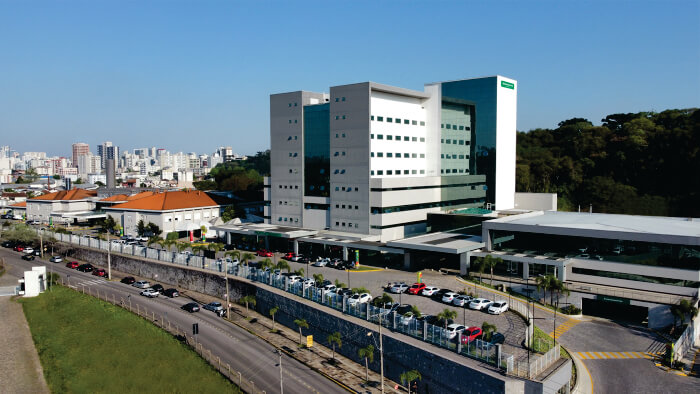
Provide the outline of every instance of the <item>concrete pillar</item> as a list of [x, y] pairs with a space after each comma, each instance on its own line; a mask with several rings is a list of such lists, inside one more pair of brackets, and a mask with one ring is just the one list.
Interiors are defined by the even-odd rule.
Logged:
[[300, 253], [299, 252], [299, 244], [298, 240], [295, 239], [293, 242], [293, 252], [296, 254]]
[[462, 332], [458, 332], [457, 335], [457, 345], [456, 350], [458, 354], [461, 353], [462, 347]]
[[264, 241], [265, 249], [268, 250], [269, 250], [269, 237], [267, 236], [264, 237]]
[[348, 261], [348, 250], [347, 246], [343, 246], [342, 251], [342, 258], [344, 261]]
[[467, 275], [471, 254], [472, 253], [466, 252], [465, 253], [461, 253], [459, 256], [460, 260], [460, 275], [465, 276], [463, 275]]
[[529, 263], [523, 262], [523, 271], [522, 269], [523, 275], [523, 279], [526, 280], [529, 278]]
[[563, 267], [557, 267], [557, 276], [560, 281], [565, 282], [566, 280], [566, 266], [561, 266]]
[[404, 262], [403, 267], [405, 270], [409, 270], [411, 268], [411, 264], [410, 253], [406, 252], [404, 254]]
[[229, 232], [224, 233], [226, 234], [226, 244], [230, 244], [229, 245], [232, 243], [231, 238], [232, 238], [232, 234]]

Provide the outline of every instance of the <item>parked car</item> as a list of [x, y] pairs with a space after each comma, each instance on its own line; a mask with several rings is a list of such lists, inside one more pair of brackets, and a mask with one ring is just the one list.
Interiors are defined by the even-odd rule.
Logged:
[[494, 345], [497, 344], [503, 344], [505, 341], [505, 335], [499, 332], [496, 332], [492, 334], [491, 339], [489, 343]]
[[398, 316], [401, 316], [407, 313], [412, 311], [412, 305], [408, 304], [402, 304], [395, 308], [394, 313], [395, 311]]
[[23, 252], [27, 254], [31, 254], [34, 253], [34, 249], [32, 247], [28, 246], [24, 248]]
[[466, 344], [471, 342], [481, 337], [482, 333], [482, 329], [479, 327], [467, 327], [462, 333], [462, 337], [461, 339], [463, 344]]
[[327, 295], [332, 293], [335, 292], [336, 288], [336, 286], [332, 284], [325, 284], [322, 289], [322, 293], [323, 295]]
[[505, 301], [499, 301], [491, 303], [487, 310], [488, 314], [498, 314], [503, 313], [507, 311], [509, 306], [507, 302]]
[[134, 277], [128, 276], [126, 277], [125, 277], [120, 281], [121, 283], [130, 284], [134, 284], [136, 281]]
[[160, 293], [154, 289], [152, 288], [147, 288], [140, 292], [140, 295], [149, 297], [150, 298], [158, 297]]
[[344, 267], [345, 266], [345, 262], [343, 260], [337, 259], [332, 259], [327, 265], [327, 267], [338, 269], [343, 269], [340, 267]]
[[315, 285], [315, 281], [311, 278], [305, 278], [302, 282], [303, 289], [306, 289], [314, 286]]
[[202, 306], [204, 307], [202, 308], [215, 312], [223, 310], [222, 304], [219, 302], [211, 302]]
[[92, 274], [96, 276], [102, 277], [106, 277], [107, 276], [107, 272], [103, 269], [95, 269]]
[[257, 256], [264, 257], [273, 257], [273, 253], [269, 251], [262, 249], [256, 252]]
[[356, 305], [369, 302], [372, 300], [372, 296], [368, 293], [363, 293], [361, 294], [355, 294], [348, 299], [348, 305]]
[[409, 311], [401, 315], [400, 319], [400, 323], [403, 325], [408, 325], [410, 324], [417, 319], [413, 312]]
[[441, 301], [444, 303], [446, 303], [451, 304], [456, 297], [460, 295], [454, 292], [447, 292], [443, 294]]
[[32, 254], [25, 254], [21, 256], [21, 258], [28, 261], [32, 261], [35, 260], [35, 256]]
[[182, 306], [181, 309], [185, 310], [191, 313], [196, 312], [198, 312], [200, 309], [199, 305], [197, 303], [193, 302], [189, 303], [188, 303]]
[[163, 294], [164, 290], [164, 287], [160, 284], [154, 284], [150, 287], [157, 291], [161, 294]]
[[283, 258], [286, 260], [291, 261], [298, 261], [293, 259], [297, 259], [301, 256], [297, 254], [292, 252], [289, 252], [285, 254]]
[[169, 297], [171, 298], [178, 297], [179, 295], [179, 293], [177, 289], [173, 288], [169, 288], [164, 291], [164, 295]]
[[469, 303], [469, 309], [477, 310], [481, 310], [484, 308], [488, 307], [491, 303], [491, 301], [487, 299], [483, 298], [479, 298], [475, 299]]
[[394, 283], [389, 289], [391, 293], [397, 293], [395, 294], [403, 293], [409, 289], [409, 287], [406, 283], [400, 282], [402, 283]]
[[330, 261], [330, 259], [326, 258], [318, 260], [312, 264], [313, 266], [318, 267], [323, 267], [327, 265]]
[[459, 324], [452, 323], [454, 324], [449, 324], [446, 329], [443, 330], [443, 336], [447, 338], [448, 339], [452, 339], [456, 337], [458, 333], [463, 331], [467, 328], [463, 325]]
[[289, 260], [293, 262], [300, 262], [303, 258], [304, 260], [304, 256], [299, 254], [296, 254], [289, 259]]
[[66, 267], [73, 269], [74, 269], [78, 268], [79, 264], [79, 263], [75, 261], [71, 261], [66, 264]]
[[417, 295], [421, 292], [427, 287], [425, 283], [415, 283], [408, 289], [408, 293], [410, 294]]
[[296, 275], [290, 275], [288, 278], [288, 284], [291, 285], [300, 282], [300, 281], [302, 278], [300, 276]]
[[150, 283], [147, 281], [143, 281], [137, 281], [131, 285], [137, 288], [145, 289], [150, 287]]
[[1, 246], [7, 248], [15, 248], [13, 247], [17, 244], [13, 241], [6, 241], [1, 244]]
[[454, 298], [452, 302], [454, 306], [464, 307], [468, 305], [473, 299], [473, 297], [466, 295], [459, 295]]
[[431, 296], [435, 293], [440, 290], [438, 287], [432, 286], [427, 286], [422, 290], [421, 295], [426, 296]]
[[41, 256], [41, 251], [37, 249], [38, 250], [34, 250], [33, 255], [37, 257]]
[[91, 272], [95, 269], [94, 268], [91, 264], [87, 263], [79, 266], [78, 266], [77, 270], [83, 272]]
[[62, 256], [61, 256], [55, 255], [57, 256], [52, 256], [50, 259], [50, 261], [55, 263], [59, 263], [63, 262], [63, 260]]
[[340, 289], [336, 289], [335, 293], [340, 296], [347, 296], [349, 297], [353, 295], [353, 293], [351, 289], [347, 288], [338, 288]]
[[432, 299], [439, 301], [441, 301], [444, 295], [448, 293], [454, 293], [452, 290], [448, 289], [439, 289], [438, 291], [434, 292], [431, 296]]
[[15, 246], [14, 246], [13, 250], [20, 252], [24, 251], [25, 247], [24, 245], [19, 244]]

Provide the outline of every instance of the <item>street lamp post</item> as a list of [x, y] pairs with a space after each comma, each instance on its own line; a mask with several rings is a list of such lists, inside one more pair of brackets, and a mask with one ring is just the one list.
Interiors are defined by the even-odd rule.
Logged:
[[[384, 373], [383, 350], [382, 327], [381, 321], [382, 322], [382, 314], [378, 314], [379, 318], [379, 328], [378, 332], [379, 338], [380, 363], [380, 375], [381, 393], [384, 394]], [[372, 336], [372, 332], [370, 332], [366, 335]]]
[[108, 275], [108, 280], [112, 280], [111, 273], [111, 246], [110, 242], [109, 229], [106, 233], [107, 237], [107, 251], [108, 251], [107, 255]]
[[283, 379], [282, 360], [282, 354], [281, 350], [278, 350], [279, 358], [280, 377], [280, 394], [283, 394]]

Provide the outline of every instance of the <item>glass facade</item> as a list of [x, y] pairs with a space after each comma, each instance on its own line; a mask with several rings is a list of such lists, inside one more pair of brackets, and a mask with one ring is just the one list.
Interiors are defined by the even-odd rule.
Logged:
[[311, 196], [326, 197], [330, 197], [330, 116], [329, 114], [330, 104], [322, 104], [318, 105], [304, 106], [304, 195]]
[[556, 258], [576, 258], [601, 260], [624, 263], [695, 270], [700, 270], [700, 248], [686, 245], [681, 245], [632, 241], [532, 233], [492, 230], [490, 233], [493, 250], [545, 256]]
[[588, 269], [573, 267], [572, 269], [572, 273], [586, 275], [606, 277], [618, 279], [630, 280], [651, 283], [684, 287], [695, 288], [700, 287], [700, 282], [668, 278], [656, 277], [634, 274], [605, 271]]
[[[468, 175], [486, 175], [485, 195], [487, 202], [495, 203], [496, 137], [497, 105], [497, 77], [474, 79], [441, 83], [442, 97], [442, 114], [443, 118], [441, 122], [441, 146], [444, 150], [441, 154], [441, 175], [453, 175], [456, 168], [459, 176], [459, 168], [469, 169]], [[456, 159], [445, 159], [442, 155], [453, 155], [455, 139], [458, 145]], [[463, 167], [451, 166], [450, 161], [465, 163]], [[464, 140], [464, 145], [459, 145], [459, 140]], [[456, 124], [458, 131], [453, 130]], [[464, 130], [460, 130], [460, 126], [464, 126]], [[465, 130], [468, 125], [471, 130]], [[465, 155], [462, 160], [459, 155]]]

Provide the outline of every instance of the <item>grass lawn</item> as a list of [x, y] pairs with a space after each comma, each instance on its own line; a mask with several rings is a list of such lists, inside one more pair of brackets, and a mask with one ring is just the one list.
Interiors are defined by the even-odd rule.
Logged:
[[37, 297], [21, 300], [41, 362], [48, 385], [52, 392], [72, 392], [85, 393], [108, 392], [176, 392], [180, 393], [197, 392], [240, 392], [237, 387], [229, 382], [188, 347], [152, 324], [116, 306], [56, 285], [52, 290]]

